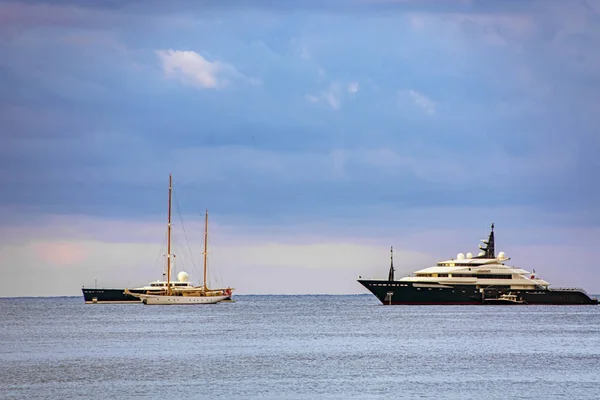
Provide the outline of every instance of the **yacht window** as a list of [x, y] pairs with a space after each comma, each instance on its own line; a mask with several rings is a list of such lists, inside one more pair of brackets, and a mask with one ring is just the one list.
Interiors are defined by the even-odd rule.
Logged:
[[463, 274], [455, 273], [451, 275], [454, 277], [472, 277], [482, 279], [512, 279], [512, 275], [496, 274]]

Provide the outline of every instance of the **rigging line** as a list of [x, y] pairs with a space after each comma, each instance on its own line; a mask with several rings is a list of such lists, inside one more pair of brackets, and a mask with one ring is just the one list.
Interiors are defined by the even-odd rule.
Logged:
[[[174, 259], [174, 268], [176, 269], [180, 266], [179, 272], [184, 271], [185, 267], [185, 266], [189, 261], [185, 252], [181, 252], [179, 256], [176, 255]], [[172, 237], [173, 247], [176, 249], [184, 248], [183, 247], [177, 237], [177, 235], [176, 236]], [[191, 265], [193, 274], [195, 275], [197, 272], [193, 265], [193, 264]]]
[[[207, 270], [209, 271], [207, 279], [208, 281], [209, 277], [214, 280], [214, 284], [218, 286], [218, 285], [222, 285], [222, 280], [217, 268], [215, 269], [211, 268]], [[211, 257], [207, 255], [207, 265], [210, 265], [211, 261]], [[211, 253], [209, 252], [208, 252], [208, 248], [206, 253]]]
[[161, 245], [160, 246], [159, 251], [155, 260], [154, 265], [155, 267], [162, 263], [159, 262], [161, 255], [163, 252], [164, 247], [166, 240], [167, 233], [165, 231], [164, 233]]
[[[208, 273], [207, 280], [214, 280], [213, 284], [218, 285], [220, 282], [220, 278], [217, 270], [213, 268], [208, 268]], [[207, 267], [212, 264], [211, 263], [212, 256], [207, 256]]]
[[175, 205], [179, 219], [181, 224], [184, 237], [186, 244], [186, 246], [181, 245], [180, 248], [183, 249], [187, 249], [187, 255], [184, 251], [182, 254], [183, 258], [187, 259], [189, 255], [189, 262], [191, 265], [191, 271], [194, 276], [198, 276], [198, 267], [191, 249], [190, 244], [183, 220], [181, 211], [178, 200], [177, 192], [173, 191], [175, 201]]
[[185, 226], [183, 222], [182, 214], [180, 210], [178, 199], [178, 197], [175, 191], [173, 191], [177, 212], [179, 216], [180, 221], [184, 235], [186, 241], [187, 247], [188, 252], [190, 256], [190, 260], [194, 269], [196, 268], [196, 264], [194, 259], [193, 254], [189, 245], [189, 241], [187, 233]]

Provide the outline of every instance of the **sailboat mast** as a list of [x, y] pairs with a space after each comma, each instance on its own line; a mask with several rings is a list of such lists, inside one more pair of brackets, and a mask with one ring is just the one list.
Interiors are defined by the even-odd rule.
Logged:
[[168, 210], [168, 219], [167, 242], [167, 282], [168, 286], [167, 287], [167, 291], [168, 295], [171, 295], [170, 277], [171, 275], [171, 208], [172, 186], [172, 176], [173, 175], [169, 174], [169, 187]]
[[204, 289], [206, 292], [207, 288], [207, 249], [208, 227], [208, 210], [206, 210], [205, 215], [205, 221], [204, 242], [204, 274], [203, 281]]

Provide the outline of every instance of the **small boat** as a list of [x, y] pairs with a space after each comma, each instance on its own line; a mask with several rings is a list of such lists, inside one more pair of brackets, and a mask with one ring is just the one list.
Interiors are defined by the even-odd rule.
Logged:
[[[168, 213], [167, 238], [167, 281], [165, 286], [158, 287], [156, 291], [148, 291], [144, 293], [139, 293], [133, 292], [126, 288], [123, 293], [138, 299], [144, 304], [149, 305], [168, 305], [201, 304], [215, 304], [225, 300], [230, 300], [232, 294], [233, 288], [215, 289], [209, 289], [207, 285], [207, 253], [208, 231], [208, 212], [206, 209], [205, 218], [204, 245], [204, 280], [202, 286], [178, 286], [171, 281], [171, 272], [172, 258], [176, 257], [171, 252], [171, 214], [172, 192], [172, 176], [169, 174], [169, 190]], [[178, 278], [182, 281], [187, 282], [187, 275], [179, 274], [183, 276]]]
[[507, 294], [503, 294], [496, 298], [488, 298], [484, 299], [484, 304], [489, 304], [508, 305], [523, 304], [527, 304], [524, 300], [520, 299], [518, 299], [516, 295], [509, 293]]

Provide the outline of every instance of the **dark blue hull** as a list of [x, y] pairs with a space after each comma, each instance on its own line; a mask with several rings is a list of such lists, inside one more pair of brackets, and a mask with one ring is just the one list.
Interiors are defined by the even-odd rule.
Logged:
[[[85, 303], [133, 303], [141, 303], [140, 299], [136, 297], [128, 295], [124, 293], [124, 289], [118, 289], [102, 288], [96, 289], [86, 288], [82, 288]], [[136, 292], [134, 289], [130, 292]]]
[[[440, 285], [429, 282], [412, 282], [369, 280], [358, 280], [361, 284], [377, 297], [382, 304], [387, 305], [479, 305], [484, 304], [484, 293], [475, 285]], [[498, 297], [503, 294], [512, 293], [529, 304], [564, 305], [583, 305], [598, 304], [598, 299], [592, 298], [583, 291], [571, 289], [564, 290], [556, 289], [520, 290], [512, 290], [507, 287], [500, 287], [496, 288], [485, 288], [485, 298]]]

